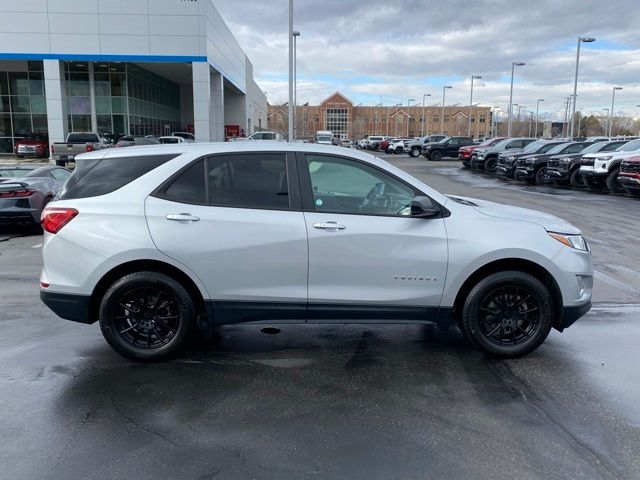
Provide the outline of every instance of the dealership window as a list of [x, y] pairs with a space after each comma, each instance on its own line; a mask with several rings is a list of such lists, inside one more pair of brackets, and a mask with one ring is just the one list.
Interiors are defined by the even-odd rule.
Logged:
[[332, 132], [336, 137], [340, 137], [343, 135], [347, 135], [348, 131], [348, 109], [330, 108], [326, 110], [326, 129]]
[[20, 61], [3, 62], [0, 68], [0, 154], [12, 153], [14, 142], [33, 132], [47, 132], [46, 115], [46, 105], [44, 94], [43, 63], [39, 61], [24, 62]]

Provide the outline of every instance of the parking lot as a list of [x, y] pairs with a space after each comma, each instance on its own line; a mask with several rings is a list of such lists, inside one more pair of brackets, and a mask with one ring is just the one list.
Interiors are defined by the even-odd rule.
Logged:
[[136, 364], [119, 357], [104, 343], [98, 326], [76, 325], [58, 318], [38, 300], [41, 237], [0, 232], [0, 405], [0, 478], [313, 478], [388, 479], [392, 478], [591, 479], [628, 479], [640, 477], [640, 354], [638, 350], [640, 303], [640, 225], [637, 220], [638, 199], [602, 193], [526, 185], [460, 169], [458, 161], [427, 162], [424, 158], [379, 154], [383, 158], [423, 180], [439, 191], [541, 210], [562, 217], [582, 229], [591, 244], [596, 271], [593, 310], [565, 333], [552, 332], [547, 342], [528, 357], [507, 361], [489, 359], [467, 345], [458, 331], [419, 326], [298, 326], [278, 325], [279, 334], [261, 332], [262, 325], [225, 326], [212, 340], [196, 341], [180, 357], [164, 363]]

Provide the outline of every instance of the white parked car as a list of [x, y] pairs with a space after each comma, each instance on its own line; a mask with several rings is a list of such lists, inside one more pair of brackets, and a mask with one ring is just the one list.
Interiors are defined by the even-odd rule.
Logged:
[[177, 136], [163, 136], [158, 138], [159, 143], [162, 144], [179, 144], [186, 143], [185, 139], [181, 137]]
[[256, 132], [248, 137], [235, 137], [229, 140], [232, 141], [247, 141], [260, 140], [279, 141], [283, 141], [282, 135], [276, 132], [264, 131]]
[[63, 318], [87, 324], [99, 321], [103, 335], [114, 349], [128, 358], [142, 360], [160, 359], [176, 351], [196, 325], [209, 322], [211, 326], [242, 322], [360, 323], [383, 322], [435, 323], [443, 327], [457, 324], [471, 343], [494, 356], [515, 357], [531, 352], [543, 342], [553, 326], [561, 332], [590, 310], [593, 273], [590, 249], [578, 229], [560, 219], [544, 213], [482, 201], [444, 195], [396, 167], [364, 152], [314, 144], [265, 142], [235, 142], [107, 150], [78, 156], [75, 171], [56, 199], [43, 211], [43, 268], [40, 280], [42, 301]]
[[187, 132], [173, 132], [172, 131], [171, 136], [177, 136], [182, 138], [188, 143], [194, 143], [195, 141], [195, 135], [191, 133]]

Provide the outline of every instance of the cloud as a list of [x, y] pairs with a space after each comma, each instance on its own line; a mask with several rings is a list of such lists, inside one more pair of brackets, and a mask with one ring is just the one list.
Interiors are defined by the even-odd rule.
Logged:
[[[582, 45], [578, 107], [595, 113], [610, 105], [612, 85], [617, 84], [625, 88], [616, 95], [616, 110], [634, 114], [640, 101], [640, 12], [631, 0], [562, 0], [479, 0], [450, 0], [445, 3], [433, 0], [324, 0], [295, 0], [295, 27], [303, 33], [298, 42], [298, 101], [316, 103], [338, 89], [356, 102], [377, 104], [381, 96], [385, 103], [397, 103], [410, 97], [421, 103], [423, 93], [432, 93], [431, 104], [440, 101], [444, 82], [455, 86], [447, 92], [447, 103], [469, 103], [469, 78], [473, 73], [484, 76], [474, 95], [478, 102], [503, 107], [508, 104], [511, 61], [525, 61], [527, 65], [516, 69], [514, 101], [534, 109], [537, 98], [546, 99], [540, 108], [547, 112], [561, 112], [563, 99], [573, 92], [576, 40], [579, 35], [598, 37], [596, 43]], [[257, 81], [269, 94], [270, 101], [287, 101], [288, 1], [244, 0], [242, 9], [225, 0], [213, 1], [254, 64]]]

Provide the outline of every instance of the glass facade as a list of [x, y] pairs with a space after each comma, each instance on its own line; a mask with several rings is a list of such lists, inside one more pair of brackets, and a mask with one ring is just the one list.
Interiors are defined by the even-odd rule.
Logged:
[[7, 71], [0, 68], [0, 153], [12, 153], [14, 142], [32, 132], [47, 132], [46, 105], [44, 90], [43, 65], [41, 61], [23, 62], [20, 71]]
[[[93, 65], [94, 72], [95, 104], [98, 132], [119, 135], [127, 134], [160, 136], [172, 131], [180, 130], [180, 89], [178, 85], [137, 65], [118, 62], [98, 62]], [[65, 62], [65, 82], [68, 131], [91, 131], [91, 106], [88, 62]]]
[[348, 126], [349, 122], [347, 109], [337, 108], [329, 108], [326, 112], [326, 129], [333, 133], [334, 137], [343, 138], [347, 138], [348, 134]]

